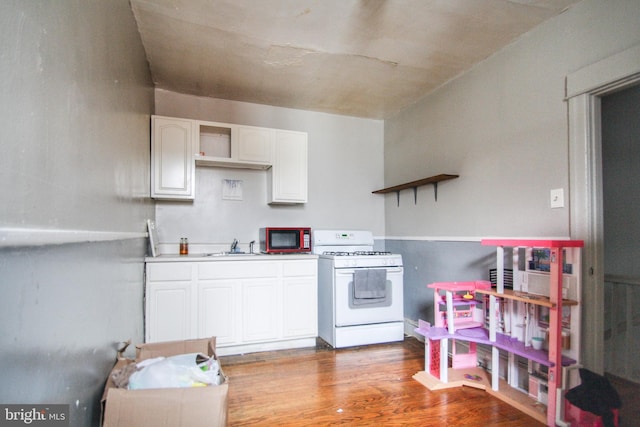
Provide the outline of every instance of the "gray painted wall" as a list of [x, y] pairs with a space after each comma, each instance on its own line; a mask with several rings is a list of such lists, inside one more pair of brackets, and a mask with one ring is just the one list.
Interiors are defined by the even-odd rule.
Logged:
[[434, 318], [433, 305], [433, 290], [426, 287], [434, 282], [489, 280], [489, 268], [495, 268], [496, 260], [496, 252], [495, 247], [482, 246], [479, 242], [453, 242], [402, 240], [386, 240], [385, 250], [403, 254], [404, 274], [405, 287], [404, 292], [405, 318], [414, 321], [421, 319], [433, 323]]
[[[266, 171], [196, 167], [196, 197], [194, 202], [175, 202], [157, 201], [156, 215], [160, 243], [174, 243], [174, 252], [180, 237], [188, 237], [191, 243], [230, 243], [234, 237], [244, 243], [258, 239], [258, 228], [266, 226], [309, 226], [313, 228], [342, 228], [371, 230], [377, 236], [384, 236], [384, 197], [370, 193], [383, 187], [383, 134], [384, 125], [382, 121], [320, 113], [186, 95], [156, 89], [156, 114], [175, 117], [302, 131], [308, 132], [309, 194], [308, 204], [293, 206], [267, 206]], [[221, 200], [222, 179], [238, 179], [243, 181], [244, 197], [242, 201]]]
[[[105, 1], [4, 1], [0, 3], [0, 138], [3, 154], [0, 158], [0, 228], [5, 232], [55, 230], [68, 237], [79, 230], [115, 235], [131, 233], [142, 237], [145, 218], [153, 218], [154, 210], [149, 195], [149, 116], [153, 109], [153, 87], [133, 15], [127, 0]], [[0, 250], [0, 403], [70, 403], [71, 426], [98, 426], [100, 395], [109, 370], [115, 360], [117, 343], [130, 338], [137, 343], [143, 339], [142, 320], [143, 259], [147, 240], [140, 238], [90, 243], [72, 243], [34, 247], [11, 247], [11, 241], [3, 241]]]
[[[436, 203], [431, 186], [418, 189], [418, 202], [414, 205], [412, 190], [402, 192], [399, 208], [394, 195], [387, 196], [385, 202], [385, 229], [387, 238], [399, 241], [395, 247], [410, 263], [405, 274], [406, 318], [430, 313], [430, 306], [418, 297], [434, 276], [442, 280], [457, 280], [473, 272], [468, 265], [483, 266], [474, 273], [483, 279], [485, 258], [483, 254], [474, 252], [473, 245], [445, 243], [451, 241], [476, 241], [486, 237], [536, 238], [555, 237], [570, 238], [570, 205], [568, 142], [568, 109], [565, 100], [565, 79], [568, 74], [636, 45], [640, 44], [640, 8], [637, 0], [583, 0], [563, 13], [534, 29], [458, 78], [449, 82], [414, 105], [385, 121], [385, 185], [390, 186], [442, 173], [459, 174], [460, 178], [440, 184]], [[550, 189], [564, 188], [565, 208], [550, 209]], [[410, 269], [421, 262], [432, 270], [421, 274]], [[413, 251], [425, 257], [414, 261]], [[428, 257], [434, 257], [438, 262], [431, 262]]]
[[450, 237], [477, 239], [484, 237], [569, 237], [569, 208], [550, 209], [550, 189], [565, 188], [565, 201], [569, 202], [568, 116], [565, 98], [565, 75], [640, 43], [640, 8], [637, 0], [583, 0], [560, 15], [537, 27], [471, 70], [385, 122], [385, 184], [392, 185], [442, 173], [460, 174], [460, 178], [440, 184], [437, 203], [430, 187], [419, 189], [417, 206], [413, 204], [411, 191], [402, 192], [401, 206], [397, 208], [394, 194], [386, 197], [385, 213], [386, 235], [393, 237]]
[[2, 282], [0, 309], [0, 321], [2, 325], [0, 363], [0, 402], [22, 404], [70, 404], [71, 426], [97, 426], [100, 412], [99, 402], [109, 370], [114, 366], [118, 344], [130, 338], [135, 342], [143, 342], [142, 310], [142, 271], [141, 256], [146, 248], [146, 239], [96, 243], [52, 245], [33, 248], [6, 248], [0, 251], [0, 275]]

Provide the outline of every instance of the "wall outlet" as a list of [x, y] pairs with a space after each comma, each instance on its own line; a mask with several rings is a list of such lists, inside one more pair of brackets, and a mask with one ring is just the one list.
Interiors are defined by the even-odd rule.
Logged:
[[550, 192], [550, 207], [553, 208], [563, 208], [564, 206], [564, 192], [562, 188], [558, 189], [552, 189]]

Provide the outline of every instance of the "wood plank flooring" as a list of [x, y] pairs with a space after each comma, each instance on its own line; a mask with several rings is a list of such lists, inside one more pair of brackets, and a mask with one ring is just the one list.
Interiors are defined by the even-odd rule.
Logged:
[[430, 426], [543, 426], [539, 422], [482, 390], [467, 387], [431, 392], [411, 377], [424, 368], [424, 345], [415, 338], [405, 338], [404, 342], [366, 346], [335, 350], [321, 343], [315, 348], [258, 353], [236, 356], [221, 356], [222, 367], [229, 380], [228, 422], [230, 426], [325, 426], [329, 425]]
[[619, 427], [629, 427], [638, 426], [640, 423], [640, 384], [626, 380], [622, 378], [614, 376], [610, 374], [605, 374], [605, 375], [619, 394], [622, 401], [622, 406], [619, 411]]

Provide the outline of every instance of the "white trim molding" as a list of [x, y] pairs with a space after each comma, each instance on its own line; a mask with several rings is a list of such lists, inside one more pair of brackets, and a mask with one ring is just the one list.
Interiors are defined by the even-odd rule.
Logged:
[[59, 229], [20, 228], [0, 227], [0, 247], [15, 247], [34, 246], [55, 245], [72, 243], [95, 242], [147, 238], [147, 232], [123, 232]]
[[638, 45], [578, 70], [568, 75], [566, 79], [566, 99], [587, 93], [592, 94], [600, 94], [609, 92], [616, 90], [635, 84], [638, 80], [640, 72], [638, 69], [638, 63], [640, 60], [640, 45]]
[[568, 103], [569, 127], [569, 156], [570, 204], [570, 231], [572, 238], [584, 240], [582, 271], [583, 285], [583, 336], [582, 349], [589, 349], [580, 356], [584, 366], [599, 373], [604, 372], [604, 264], [601, 126], [601, 96], [629, 87], [640, 82], [640, 44], [604, 59], [566, 76], [566, 99]]
[[383, 237], [375, 237], [376, 240], [390, 240], [413, 241], [453, 242], [480, 242], [485, 239], [498, 239], [539, 240], [566, 240], [570, 238], [567, 236], [533, 236], [529, 237], [525, 236], [480, 236], [482, 237], [474, 236], [385, 236]]

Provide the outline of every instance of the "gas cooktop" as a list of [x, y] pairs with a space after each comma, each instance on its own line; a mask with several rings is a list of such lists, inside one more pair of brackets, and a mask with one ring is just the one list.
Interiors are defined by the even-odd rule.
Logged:
[[325, 251], [321, 254], [325, 255], [340, 256], [366, 256], [387, 255], [391, 255], [391, 252], [383, 251]]

